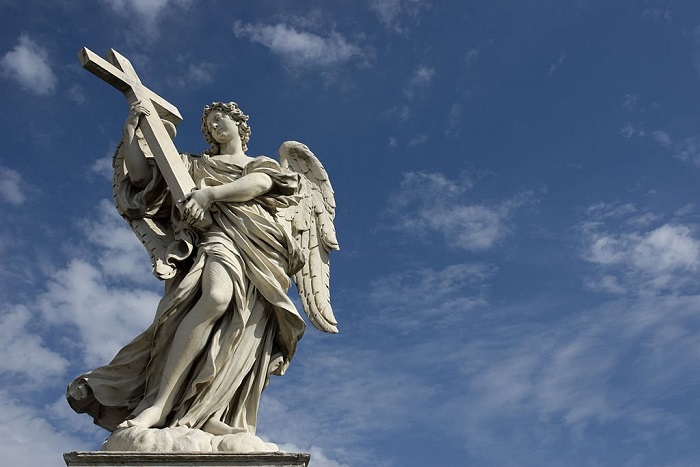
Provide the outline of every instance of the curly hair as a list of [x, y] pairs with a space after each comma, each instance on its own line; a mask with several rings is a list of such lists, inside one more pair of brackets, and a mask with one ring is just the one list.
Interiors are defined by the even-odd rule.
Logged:
[[243, 151], [247, 151], [247, 143], [250, 139], [251, 131], [250, 127], [247, 123], [249, 116], [244, 114], [239, 107], [237, 103], [233, 102], [226, 103], [222, 102], [214, 102], [204, 107], [201, 130], [206, 141], [210, 144], [210, 149], [205, 153], [212, 154], [219, 154], [220, 148], [219, 144], [213, 137], [207, 125], [207, 117], [213, 111], [218, 110], [230, 116], [237, 124]]

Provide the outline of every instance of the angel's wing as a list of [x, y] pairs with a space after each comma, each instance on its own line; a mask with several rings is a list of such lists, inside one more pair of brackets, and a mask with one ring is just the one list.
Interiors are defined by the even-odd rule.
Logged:
[[[175, 266], [166, 261], [166, 252], [168, 247], [173, 241], [173, 230], [168, 221], [160, 221], [152, 217], [137, 218], [127, 215], [127, 208], [124, 204], [124, 196], [120, 196], [120, 191], [125, 189], [128, 176], [127, 168], [124, 163], [123, 142], [118, 147], [113, 157], [113, 194], [116, 207], [120, 215], [125, 219], [144, 246], [151, 257], [153, 275], [162, 280], [172, 278], [177, 272]], [[139, 141], [142, 150], [150, 152], [147, 146], [141, 144], [142, 137]]]
[[293, 141], [287, 141], [279, 148], [280, 162], [282, 166], [300, 175], [300, 194], [302, 198], [298, 204], [285, 209], [283, 213], [286, 227], [301, 247], [306, 263], [293, 277], [305, 311], [313, 325], [320, 330], [331, 333], [338, 333], [337, 324], [330, 302], [329, 281], [330, 274], [329, 255], [330, 251], [339, 249], [333, 222], [335, 215], [335, 202], [333, 190], [324, 167], [306, 145]]

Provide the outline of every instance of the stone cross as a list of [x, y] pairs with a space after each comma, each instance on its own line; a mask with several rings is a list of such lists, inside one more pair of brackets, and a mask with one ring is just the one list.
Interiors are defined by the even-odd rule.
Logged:
[[130, 61], [113, 49], [107, 53], [107, 61], [85, 47], [79, 53], [79, 58], [83, 67], [124, 93], [127, 100], [130, 105], [138, 101], [149, 111], [150, 115], [144, 115], [140, 122], [140, 128], [159, 168], [175, 200], [180, 201], [196, 187], [193, 181], [181, 160], [179, 153], [160, 118], [167, 120], [176, 125], [181, 122], [182, 118], [177, 108], [144, 86], [141, 82]]

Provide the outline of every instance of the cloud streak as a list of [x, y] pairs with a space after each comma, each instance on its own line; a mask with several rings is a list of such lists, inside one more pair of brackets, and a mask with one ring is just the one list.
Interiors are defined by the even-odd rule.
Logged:
[[387, 29], [396, 33], [405, 33], [408, 28], [407, 23], [415, 23], [418, 19], [421, 11], [430, 7], [429, 3], [423, 0], [370, 0], [367, 5], [376, 15], [380, 23]]
[[404, 175], [400, 188], [390, 201], [390, 209], [395, 221], [394, 228], [406, 234], [423, 236], [429, 233], [441, 233], [450, 246], [467, 251], [485, 251], [510, 234], [511, 228], [508, 221], [514, 210], [532, 201], [533, 195], [528, 192], [494, 204], [469, 204], [462, 201], [462, 195], [472, 187], [473, 183], [470, 179], [452, 180], [439, 173], [413, 172]]
[[[597, 308], [567, 313], [566, 317], [543, 323], [518, 324], [517, 318], [475, 332], [461, 350], [445, 358], [442, 364], [459, 368], [464, 378], [440, 409], [445, 422], [462, 429], [470, 457], [488, 465], [566, 465], [623, 464], [634, 456], [643, 459], [653, 451], [652, 444], [690, 436], [698, 416], [668, 402], [693, 392], [697, 384], [700, 326], [696, 311], [700, 303], [699, 296], [685, 296], [613, 301]], [[591, 432], [608, 434], [606, 439], [597, 440], [589, 436]], [[450, 348], [452, 343], [441, 342], [439, 348]], [[655, 462], [641, 460], [640, 465], [650, 465]]]
[[14, 206], [19, 206], [23, 204], [26, 199], [26, 197], [22, 188], [23, 183], [21, 175], [17, 171], [4, 167], [0, 166], [0, 199]]

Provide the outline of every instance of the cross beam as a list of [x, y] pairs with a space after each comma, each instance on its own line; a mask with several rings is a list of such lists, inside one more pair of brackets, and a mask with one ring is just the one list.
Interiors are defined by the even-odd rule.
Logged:
[[180, 201], [195, 188], [195, 184], [182, 162], [178, 151], [163, 124], [161, 117], [177, 125], [183, 120], [176, 107], [165, 100], [143, 85], [129, 60], [111, 48], [107, 55], [107, 60], [103, 59], [87, 48], [83, 48], [79, 53], [79, 58], [83, 67], [122, 92], [130, 105], [138, 101], [149, 111], [149, 115], [144, 115], [140, 122], [140, 128], [159, 168], [175, 200]]

